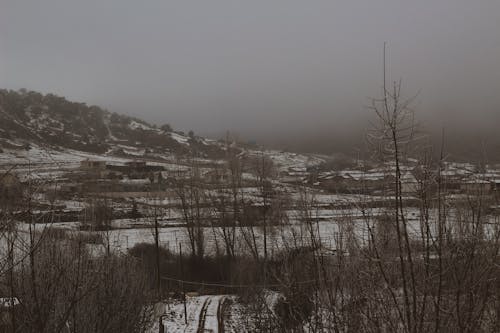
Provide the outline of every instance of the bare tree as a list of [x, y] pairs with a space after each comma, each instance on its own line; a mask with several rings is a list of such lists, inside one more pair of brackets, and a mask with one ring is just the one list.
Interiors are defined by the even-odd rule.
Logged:
[[189, 178], [185, 180], [178, 180], [175, 185], [175, 191], [180, 202], [180, 210], [186, 226], [191, 253], [193, 257], [201, 258], [204, 256], [205, 248], [204, 224], [207, 219], [206, 206], [207, 200], [201, 180], [200, 173], [196, 160], [193, 158], [190, 162], [190, 169], [191, 173]]

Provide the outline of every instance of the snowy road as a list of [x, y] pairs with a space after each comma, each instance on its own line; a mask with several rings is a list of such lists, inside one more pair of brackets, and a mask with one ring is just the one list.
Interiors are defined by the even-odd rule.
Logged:
[[209, 298], [207, 298], [204, 302], [201, 309], [198, 320], [198, 326], [197, 333], [201, 333], [205, 332], [205, 325], [207, 313], [208, 308], [212, 302], [213, 301]]
[[[165, 314], [161, 314], [165, 332], [174, 333], [224, 333], [222, 316], [223, 314], [222, 305], [227, 296], [223, 295], [201, 295], [203, 296], [187, 297], [186, 301], [187, 315], [187, 320], [184, 319], [184, 308], [182, 302], [171, 303], [165, 310]], [[147, 333], [156, 333], [160, 331], [156, 321]]]
[[224, 296], [220, 295], [211, 296], [206, 299], [200, 312], [198, 331], [196, 332], [201, 333], [207, 332], [214, 333], [223, 333], [223, 329], [221, 307], [222, 301], [223, 303]]

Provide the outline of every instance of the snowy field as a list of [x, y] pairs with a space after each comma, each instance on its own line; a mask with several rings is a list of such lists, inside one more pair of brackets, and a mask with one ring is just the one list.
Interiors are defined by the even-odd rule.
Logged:
[[[319, 239], [326, 249], [334, 250], [345, 245], [341, 235], [348, 229], [352, 229], [361, 246], [365, 245], [368, 239], [368, 226], [373, 224], [372, 216], [381, 212], [374, 209], [366, 218], [348, 211], [321, 211], [327, 221], [320, 221], [309, 225], [301, 223], [278, 226], [268, 226], [267, 235], [268, 250], [270, 254], [277, 253], [287, 248], [307, 246], [311, 244], [311, 235]], [[151, 224], [145, 228], [122, 229], [99, 232], [77, 231], [78, 223], [55, 223], [50, 225], [36, 224], [37, 231], [51, 226], [82, 233], [94, 233], [101, 234], [104, 239], [109, 240], [111, 249], [116, 252], [124, 252], [140, 243], [154, 243], [154, 230]], [[236, 241], [236, 251], [240, 254], [249, 254], [254, 234], [258, 251], [263, 255], [263, 227], [239, 227], [234, 229]], [[176, 227], [160, 227], [159, 232], [160, 244], [173, 252], [178, 252], [180, 243], [185, 251], [189, 251], [189, 241], [187, 229], [181, 225]], [[224, 252], [223, 227], [203, 227], [207, 255], [214, 255]], [[417, 235], [419, 231], [418, 216], [416, 211], [408, 211], [408, 216], [411, 233]], [[27, 224], [19, 224], [18, 229], [27, 233]], [[334, 222], [335, 217], [340, 219], [341, 223]], [[226, 231], [232, 230], [226, 227]]]

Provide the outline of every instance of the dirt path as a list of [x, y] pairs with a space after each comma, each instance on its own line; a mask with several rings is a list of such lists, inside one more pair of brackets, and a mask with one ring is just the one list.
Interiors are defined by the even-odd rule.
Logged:
[[207, 311], [209, 306], [212, 302], [212, 300], [211, 298], [207, 298], [204, 302], [201, 309], [199, 317], [197, 333], [204, 333], [205, 331], [205, 324], [207, 315]]
[[225, 297], [221, 295], [217, 295], [208, 297], [203, 304], [202, 308], [200, 312], [198, 327], [197, 333], [224, 333], [223, 316], [223, 306]]
[[226, 298], [223, 297], [219, 300], [217, 310], [217, 321], [218, 333], [223, 333], [225, 332], [224, 325], [224, 313], [226, 305], [227, 305]]

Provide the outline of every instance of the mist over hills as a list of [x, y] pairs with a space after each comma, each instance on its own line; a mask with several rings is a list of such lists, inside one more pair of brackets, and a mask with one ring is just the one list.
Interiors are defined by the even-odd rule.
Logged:
[[[96, 153], [128, 154], [119, 145], [148, 149], [152, 153], [196, 154], [203, 156], [217, 156], [221, 154], [220, 148], [213, 141], [191, 133], [187, 134], [181, 131], [174, 131], [169, 124], [151, 124], [139, 118], [112, 112], [97, 106], [89, 106], [84, 103], [70, 101], [63, 97], [24, 90], [15, 91], [2, 89], [0, 93], [0, 147], [10, 148], [31, 142]], [[325, 124], [318, 125], [317, 131], [298, 130], [296, 125], [290, 125], [290, 130], [281, 129], [275, 133], [254, 131], [234, 132], [232, 136], [245, 143], [255, 143], [266, 147], [296, 152], [330, 154], [342, 153], [354, 157], [367, 157], [370, 149], [366, 139], [367, 132], [373, 129], [374, 116], [367, 113], [365, 116], [341, 125], [335, 124], [330, 128]], [[449, 124], [432, 121], [432, 116], [424, 114], [418, 128], [424, 134], [436, 153], [440, 148], [444, 137], [444, 151], [452, 160], [499, 162], [500, 136], [496, 128], [500, 120], [500, 113], [490, 115], [490, 121], [481, 120], [465, 122], [458, 117], [450, 117]], [[221, 127], [220, 132], [209, 135], [214, 138], [225, 138], [227, 131]], [[284, 120], [283, 127], [289, 126]]]
[[[476, 121], [462, 121], [453, 116], [447, 121], [439, 121], [431, 115], [415, 115], [416, 121], [416, 127], [433, 150], [437, 158], [442, 145], [445, 153], [449, 159], [459, 161], [500, 162], [500, 134], [497, 127], [500, 122], [500, 111], [497, 115], [491, 115], [488, 120], [480, 119]], [[320, 124], [316, 131], [306, 130], [302, 131], [294, 129], [286, 133], [265, 133], [258, 136], [250, 133], [240, 133], [240, 139], [254, 141], [267, 147], [305, 153], [318, 153], [328, 155], [338, 153], [346, 154], [352, 157], [369, 156], [370, 145], [367, 141], [367, 133], [374, 129], [373, 123], [375, 116], [368, 113], [346, 126], [337, 126], [333, 124], [331, 128], [325, 128], [324, 124]], [[223, 136], [222, 131], [212, 136], [216, 137]]]
[[[352, 129], [351, 133], [335, 133], [335, 131], [319, 133], [292, 138], [270, 138], [264, 141], [266, 145], [274, 148], [306, 153], [319, 153], [323, 154], [344, 153], [354, 157], [358, 154], [362, 156], [368, 152], [370, 148], [366, 138], [367, 127]], [[459, 161], [479, 161], [500, 162], [500, 138], [498, 133], [492, 130], [475, 130], [471, 131], [464, 129], [444, 129], [444, 151], [449, 159]], [[438, 156], [443, 137], [441, 129], [432, 129], [428, 127], [422, 129], [428, 139], [428, 143], [432, 145], [434, 153]]]
[[157, 126], [137, 118], [110, 112], [97, 106], [89, 106], [84, 103], [71, 102], [64, 98], [53, 94], [44, 95], [38, 92], [23, 90], [18, 91], [8, 90], [0, 90], [0, 148], [22, 148], [32, 144], [49, 146], [53, 148], [65, 148], [94, 153], [110, 153], [114, 155], [130, 155], [127, 149], [133, 148], [145, 150], [145, 154], [156, 155], [170, 153], [182, 155], [191, 154], [198, 156], [219, 156], [221, 152], [220, 148], [212, 142], [191, 133], [187, 134], [172, 129], [169, 124]]

